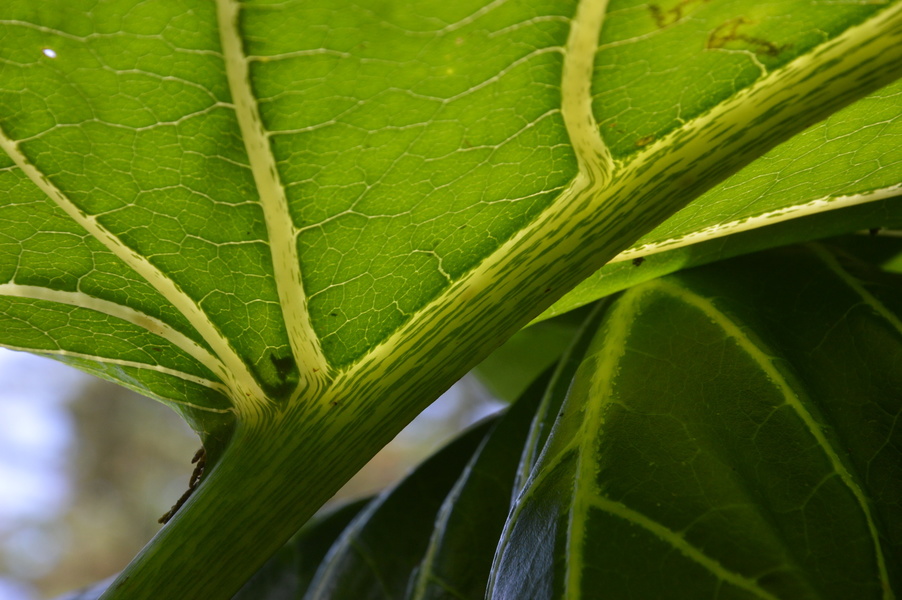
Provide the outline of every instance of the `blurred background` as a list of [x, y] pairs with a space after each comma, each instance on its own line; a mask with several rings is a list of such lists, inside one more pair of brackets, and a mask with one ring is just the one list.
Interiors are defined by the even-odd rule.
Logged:
[[[193, 467], [189, 462], [200, 445], [194, 433], [168, 407], [113, 384], [88, 376], [56, 361], [0, 348], [0, 600], [44, 600], [106, 578], [122, 569], [159, 528], [157, 521], [186, 490]], [[468, 375], [414, 421], [336, 496], [335, 501], [368, 495], [393, 482], [464, 427], [504, 407], [476, 380]]]

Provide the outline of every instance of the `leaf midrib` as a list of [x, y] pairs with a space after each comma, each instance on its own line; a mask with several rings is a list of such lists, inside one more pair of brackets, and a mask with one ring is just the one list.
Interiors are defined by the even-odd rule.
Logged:
[[[736, 136], [734, 129], [740, 125], [748, 126], [753, 138], [768, 120], [755, 121], [751, 117], [771, 114], [776, 106], [796, 106], [788, 98], [805, 98], [805, 91], [818, 90], [818, 97], [835, 79], [850, 87], [851, 70], [858, 74], [860, 64], [879, 50], [884, 60], [902, 53], [889, 36], [873, 36], [874, 31], [890, 31], [902, 21], [902, 6], [899, 2], [858, 25], [852, 27], [745, 88], [706, 113], [643, 148], [626, 164], [607, 162], [599, 132], [583, 125], [596, 120], [591, 112], [580, 117], [574, 107], [587, 106], [579, 97], [589, 89], [562, 81], [562, 105], [574, 110], [567, 120], [570, 139], [586, 139], [575, 147], [583, 152], [578, 157], [579, 171], [566, 189], [532, 221], [416, 313], [398, 329], [356, 361], [335, 374], [334, 390], [344, 392], [372, 378], [392, 380], [392, 357], [402, 357], [416, 347], [419, 354], [428, 354], [436, 340], [445, 340], [444, 308], [458, 306], [456, 322], [477, 316], [474, 298], [494, 296], [505, 300], [512, 280], [518, 280], [522, 289], [524, 269], [534, 270], [552, 255], [561, 256], [585, 231], [592, 230], [595, 238], [612, 232], [609, 245], [617, 244], [617, 222], [628, 205], [616, 205], [626, 201], [635, 215], [640, 197], [651, 221], [653, 214], [668, 213], [668, 203], [692, 193], [709, 172], [723, 168], [710, 150], [714, 142]], [[595, 48], [582, 42], [574, 47], [594, 55]], [[559, 233], [566, 226], [571, 227], [566, 240]], [[580, 8], [593, 4], [590, 0], [581, 0]], [[610, 183], [605, 180], [608, 168], [612, 171]], [[599, 136], [597, 141], [588, 141], [590, 135]], [[568, 74], [581, 72], [572, 66]], [[573, 57], [565, 53], [565, 64]]]

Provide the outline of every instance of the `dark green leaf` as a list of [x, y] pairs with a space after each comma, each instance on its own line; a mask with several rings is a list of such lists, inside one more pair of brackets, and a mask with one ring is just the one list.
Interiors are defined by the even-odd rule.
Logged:
[[506, 528], [493, 574], [492, 598], [682, 598], [889, 599], [902, 587], [902, 400], [902, 280], [816, 246], [769, 252], [700, 268], [632, 288], [613, 303], [583, 361], [541, 459]]
[[530, 384], [526, 391], [503, 415], [475, 454], [446, 498], [438, 514], [428, 549], [415, 573], [407, 599], [412, 600], [441, 600], [449, 598], [460, 600], [481, 600], [484, 595], [496, 546], [511, 506], [517, 468], [531, 420], [548, 384], [551, 374], [550, 370]]
[[324, 557], [337, 538], [359, 512], [366, 506], [370, 499], [364, 499], [343, 505], [315, 518], [310, 522], [254, 575], [234, 598], [234, 600], [297, 600], [303, 597]]
[[421, 464], [417, 469], [395, 487], [378, 496], [352, 522], [337, 541], [321, 566], [305, 597], [309, 600], [330, 600], [340, 598], [368, 600], [403, 598], [408, 588], [411, 575], [427, 549], [437, 513], [445, 498], [494, 422], [490, 419], [468, 431]]

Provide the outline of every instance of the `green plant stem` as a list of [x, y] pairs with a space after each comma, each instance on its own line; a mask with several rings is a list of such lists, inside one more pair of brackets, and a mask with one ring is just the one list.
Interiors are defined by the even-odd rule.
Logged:
[[230, 598], [249, 576], [273, 553], [358, 469], [389, 439], [374, 432], [367, 422], [341, 423], [324, 409], [310, 413], [297, 411], [270, 415], [270, 419], [254, 424], [241, 423], [222, 458], [190, 499], [126, 569], [107, 593], [111, 598]]
[[385, 443], [451, 384], [573, 286], [694, 198], [777, 144], [834, 111], [902, 75], [902, 5], [896, 4], [861, 26], [852, 29], [761, 80], [712, 111], [653, 144], [643, 158], [617, 168], [610, 182], [599, 175], [592, 157], [553, 206], [437, 298], [359, 362], [341, 372], [314, 396], [302, 396], [283, 406], [260, 404], [265, 410], [244, 416], [220, 461], [181, 510], [125, 570], [102, 598], [108, 600], [181, 599], [225, 600]]

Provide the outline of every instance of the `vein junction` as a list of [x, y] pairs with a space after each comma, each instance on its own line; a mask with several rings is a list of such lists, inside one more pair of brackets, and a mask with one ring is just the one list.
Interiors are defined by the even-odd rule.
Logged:
[[244, 52], [239, 26], [241, 6], [237, 0], [217, 0], [217, 13], [228, 81], [235, 105], [235, 109], [265, 218], [278, 293], [294, 359], [300, 371], [300, 382], [292, 397], [292, 401], [303, 395], [316, 395], [327, 385], [328, 365], [310, 319], [297, 250], [297, 230], [292, 221], [285, 189], [280, 180], [277, 165], [250, 81], [249, 59]]
[[195, 300], [188, 296], [176, 283], [144, 257], [128, 246], [118, 237], [102, 225], [96, 217], [85, 212], [78, 206], [28, 159], [18, 143], [0, 129], [0, 147], [39, 189], [61, 208], [72, 220], [83, 228], [146, 281], [184, 315], [191, 324], [213, 350], [223, 367], [213, 371], [221, 375], [230, 391], [230, 396], [239, 410], [251, 414], [259, 410], [259, 405], [265, 404], [266, 396], [246, 365]]

